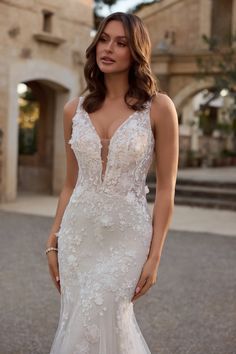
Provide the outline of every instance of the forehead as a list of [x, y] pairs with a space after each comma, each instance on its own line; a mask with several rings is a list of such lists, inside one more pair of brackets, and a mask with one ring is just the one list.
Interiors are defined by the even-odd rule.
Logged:
[[119, 36], [126, 37], [126, 33], [122, 22], [120, 21], [114, 20], [112, 20], [107, 23], [102, 32], [108, 34], [110, 36]]

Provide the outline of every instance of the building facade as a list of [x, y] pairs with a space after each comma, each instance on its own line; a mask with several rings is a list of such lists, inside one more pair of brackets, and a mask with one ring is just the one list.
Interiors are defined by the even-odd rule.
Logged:
[[[175, 103], [178, 112], [180, 132], [180, 166], [185, 166], [189, 155], [198, 155], [209, 160], [209, 149], [212, 156], [217, 156], [222, 150], [233, 149], [232, 136], [224, 137], [216, 129], [211, 136], [206, 136], [199, 127], [199, 107], [204, 103], [204, 97], [214, 89], [214, 78], [211, 74], [200, 80], [196, 78], [199, 72], [196, 58], [201, 57], [206, 59], [213, 55], [209, 50], [209, 46], [202, 40], [202, 35], [217, 39], [220, 45], [226, 48], [230, 46], [232, 37], [236, 34], [236, 0], [161, 0], [156, 3], [145, 7], [135, 13], [143, 20], [149, 31], [153, 48], [152, 59], [152, 68], [158, 79], [162, 90], [168, 93]], [[218, 99], [212, 99], [209, 105], [210, 119], [219, 123], [223, 118], [228, 119], [225, 113], [230, 102], [229, 97], [225, 97], [225, 90]]]
[[83, 77], [83, 68], [85, 51], [91, 40], [91, 30], [93, 26], [92, 0], [69, 0], [65, 2], [61, 0], [40, 0], [36, 1], [28, 0], [2, 0], [0, 4], [0, 71], [1, 75], [0, 86], [0, 146], [1, 152], [0, 169], [1, 201], [13, 201], [19, 192], [36, 192], [52, 194], [57, 194], [62, 186], [65, 174], [65, 152], [63, 132], [63, 107], [66, 101], [78, 95], [84, 86]]

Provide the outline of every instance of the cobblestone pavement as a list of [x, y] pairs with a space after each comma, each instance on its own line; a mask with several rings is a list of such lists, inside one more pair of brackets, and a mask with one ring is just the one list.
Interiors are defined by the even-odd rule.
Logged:
[[[140, 298], [134, 305], [137, 320], [145, 338], [153, 354], [236, 354], [236, 238], [195, 232], [170, 231], [167, 237], [159, 269], [157, 282], [144, 297]], [[59, 317], [60, 296], [51, 281], [45, 256], [43, 252], [49, 230], [53, 219], [49, 217], [44, 217], [0, 211], [0, 270], [1, 290], [0, 311], [1, 315], [0, 330], [0, 354], [48, 354], [56, 329]]]

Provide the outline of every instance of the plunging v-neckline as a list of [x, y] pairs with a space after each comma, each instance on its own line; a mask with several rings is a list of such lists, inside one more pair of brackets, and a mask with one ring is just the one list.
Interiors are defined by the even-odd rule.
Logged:
[[122, 127], [123, 126], [138, 112], [136, 111], [135, 111], [128, 116], [115, 130], [111, 137], [112, 138], [101, 138], [97, 131], [97, 130], [94, 125], [88, 113], [88, 112], [83, 109], [87, 118], [87, 119], [89, 122], [96, 135], [100, 142], [100, 144], [102, 140], [109, 140], [111, 144], [111, 142]]
[[[100, 164], [101, 168], [100, 177], [100, 183], [102, 187], [105, 183], [107, 177], [109, 166], [110, 161], [112, 144], [122, 127], [124, 127], [129, 121], [135, 117], [136, 113], [140, 112], [139, 111], [135, 111], [128, 116], [116, 129], [112, 135], [110, 139], [101, 138], [97, 131], [97, 130], [92, 122], [88, 112], [83, 108], [83, 102], [80, 102], [80, 106], [82, 110], [84, 113], [85, 117], [94, 133], [99, 143], [100, 151]], [[103, 140], [107, 140], [109, 141], [109, 145], [108, 150], [106, 157], [106, 163], [104, 173], [103, 172], [103, 162], [101, 154], [103, 145], [102, 142]]]
[[[82, 107], [82, 108], [89, 123], [91, 127], [94, 132], [97, 139], [99, 143], [100, 149], [100, 163], [101, 167], [100, 180], [102, 186], [105, 182], [108, 171], [110, 158], [112, 143], [118, 133], [121, 129], [126, 124], [134, 117], [137, 112], [138, 111], [135, 111], [128, 116], [118, 127], [114, 132], [111, 137], [112, 138], [107, 139], [105, 138], [101, 138], [96, 129], [87, 111]], [[106, 157], [106, 161], [104, 173], [103, 172], [103, 162], [101, 154], [101, 150], [103, 146], [102, 141], [104, 140], [109, 141], [109, 145], [108, 150]]]

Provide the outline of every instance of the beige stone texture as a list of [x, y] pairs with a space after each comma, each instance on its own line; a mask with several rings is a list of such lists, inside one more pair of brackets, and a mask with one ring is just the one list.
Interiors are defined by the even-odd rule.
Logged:
[[[180, 146], [180, 167], [184, 166], [186, 158], [187, 151], [195, 147], [200, 151], [204, 151], [205, 139], [201, 138], [201, 129], [196, 128], [194, 133], [190, 126], [195, 114], [193, 106], [190, 104], [195, 95], [202, 90], [212, 88], [214, 84], [213, 76], [207, 75], [204, 79], [198, 80], [199, 69], [196, 58], [201, 57], [208, 60], [212, 54], [209, 50], [207, 45], [202, 39], [202, 35], [207, 35], [209, 38], [215, 36], [219, 38], [220, 44], [222, 47], [229, 46], [229, 38], [236, 34], [236, 0], [228, 0], [224, 2], [220, 0], [163, 0], [144, 7], [136, 13], [143, 21], [147, 28], [150, 35], [152, 46], [152, 70], [159, 81], [159, 87], [172, 98], [175, 104], [179, 118]], [[212, 138], [209, 143], [209, 147], [212, 152], [220, 152], [225, 143], [218, 139]], [[186, 109], [189, 104], [190, 109]]]
[[[196, 91], [186, 92], [186, 99], [197, 93], [202, 84], [196, 81], [196, 75], [199, 71], [196, 61], [197, 56], [207, 56], [211, 55], [202, 39], [203, 34], [210, 36], [214, 35], [213, 30], [218, 34], [222, 28], [226, 32], [229, 25], [224, 22], [225, 17], [231, 22], [231, 36], [235, 33], [236, 4], [236, 0], [228, 1], [227, 6], [223, 7], [219, 0], [211, 1], [213, 0], [164, 0], [149, 6], [144, 7], [136, 13], [144, 22], [149, 32], [152, 44], [152, 69], [155, 74], [160, 80], [161, 87], [175, 100], [177, 94], [179, 100], [179, 92], [184, 90], [188, 86], [195, 87]], [[219, 9], [223, 11], [218, 16], [213, 18], [213, 14], [217, 13]], [[209, 88], [209, 81], [207, 78], [206, 83]], [[183, 104], [178, 102], [179, 107]], [[232, 13], [229, 11], [232, 7]]]
[[[63, 106], [71, 98], [79, 95], [83, 79], [83, 66], [85, 55], [85, 51], [91, 40], [90, 32], [93, 26], [92, 8], [93, 0], [69, 0], [65, 1], [59, 0], [2, 0], [0, 4], [0, 93], [1, 97], [0, 104], [0, 128], [3, 132], [3, 140], [0, 166], [1, 182], [0, 187], [1, 201], [13, 201], [17, 195], [17, 185], [18, 173], [25, 173], [22, 169], [18, 172], [18, 118], [17, 85], [22, 82], [36, 82], [45, 88], [45, 92], [48, 102], [49, 111], [53, 112], [51, 137], [53, 135], [53, 149], [52, 156], [48, 159], [52, 163], [42, 171], [42, 179], [51, 176], [52, 180], [51, 194], [56, 194], [60, 191], [65, 175], [65, 155], [63, 139]], [[40, 165], [38, 169], [33, 171], [31, 181], [33, 186], [35, 174], [40, 173]], [[45, 17], [44, 12], [53, 14], [49, 20]], [[30, 180], [30, 172], [27, 176]], [[32, 170], [28, 166], [28, 171]]]

